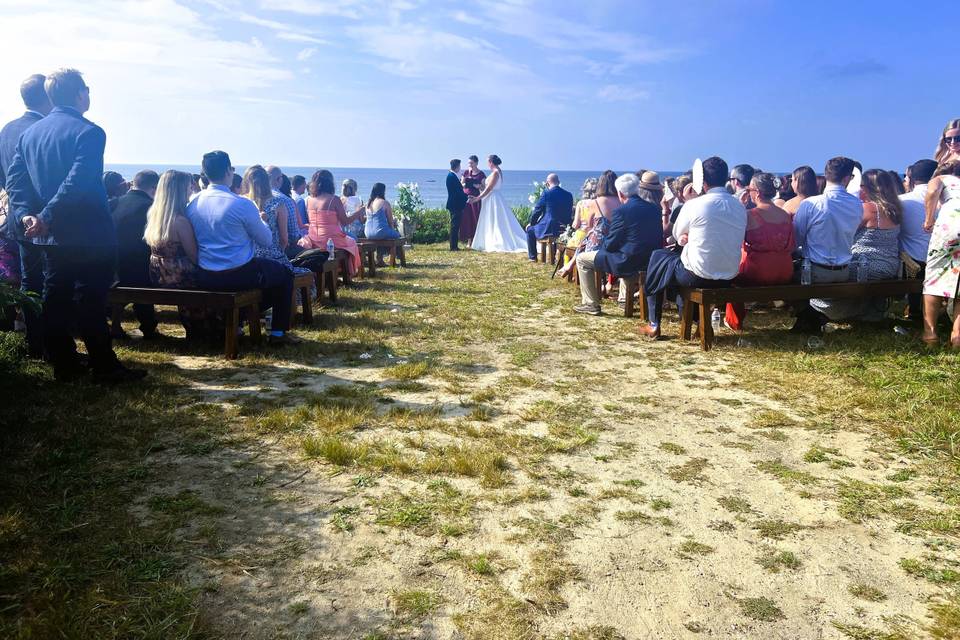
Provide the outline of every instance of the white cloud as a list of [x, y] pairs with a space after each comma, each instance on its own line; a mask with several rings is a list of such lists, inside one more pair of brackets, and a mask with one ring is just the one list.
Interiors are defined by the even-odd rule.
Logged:
[[330, 42], [316, 37], [294, 32], [277, 32], [275, 35], [280, 39], [293, 42], [306, 43], [321, 45], [329, 44]]
[[650, 96], [648, 91], [636, 89], [632, 87], [622, 85], [610, 84], [601, 87], [596, 94], [599, 99], [609, 102], [632, 102], [646, 99]]
[[297, 60], [302, 62], [307, 60], [311, 58], [315, 54], [317, 50], [316, 48], [305, 48], [297, 53]]

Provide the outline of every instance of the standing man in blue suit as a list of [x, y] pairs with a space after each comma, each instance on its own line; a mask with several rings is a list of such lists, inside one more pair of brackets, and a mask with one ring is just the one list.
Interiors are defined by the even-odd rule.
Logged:
[[446, 177], [446, 186], [448, 195], [446, 207], [450, 214], [450, 228], [449, 247], [451, 251], [458, 251], [459, 231], [463, 212], [467, 202], [467, 196], [463, 189], [459, 176], [461, 164], [460, 159], [451, 159], [450, 164], [450, 170]]
[[555, 237], [560, 235], [562, 227], [570, 225], [573, 219], [573, 195], [561, 187], [558, 175], [552, 172], [546, 179], [547, 187], [535, 204], [530, 223], [526, 229], [528, 245], [528, 257], [532, 262], [537, 262], [537, 240], [551, 236]]
[[[21, 83], [20, 92], [27, 112], [6, 124], [0, 132], [0, 189], [5, 187], [8, 169], [12, 166], [18, 142], [23, 132], [46, 116], [52, 107], [44, 88], [45, 76], [36, 73]], [[25, 238], [23, 228], [15, 216], [9, 215], [7, 221], [6, 229], [0, 229], [0, 233], [18, 242], [20, 255], [21, 281], [21, 291], [33, 293], [39, 296], [42, 292], [43, 284], [43, 265], [41, 248]], [[39, 315], [32, 309], [24, 307], [23, 311], [29, 355], [36, 358], [43, 357], [42, 334]]]
[[62, 381], [75, 379], [85, 374], [70, 331], [75, 321], [88, 352], [90, 369], [98, 382], [115, 383], [144, 378], [146, 371], [128, 369], [121, 364], [114, 353], [106, 320], [107, 294], [114, 279], [117, 248], [116, 236], [102, 179], [106, 137], [103, 130], [82, 116], [90, 108], [90, 92], [79, 71], [64, 68], [51, 74], [45, 79], [45, 90], [54, 108], [49, 115], [26, 130], [20, 138], [7, 181], [11, 213], [23, 225], [25, 237], [42, 248], [45, 263], [42, 320], [44, 347], [53, 366], [55, 378]]

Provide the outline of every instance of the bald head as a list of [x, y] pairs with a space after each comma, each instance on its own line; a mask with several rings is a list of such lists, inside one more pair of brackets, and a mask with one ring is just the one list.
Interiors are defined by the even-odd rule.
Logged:
[[546, 183], [551, 186], [559, 186], [560, 182], [558, 175], [554, 173], [549, 173], [546, 178]]
[[265, 169], [267, 173], [272, 187], [277, 188], [281, 185], [283, 176], [282, 170], [278, 167], [274, 165], [268, 165]]

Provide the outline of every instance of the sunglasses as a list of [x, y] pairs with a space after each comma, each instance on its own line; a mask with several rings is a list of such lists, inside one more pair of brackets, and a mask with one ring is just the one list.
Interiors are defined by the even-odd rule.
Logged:
[[960, 144], [960, 136], [945, 136], [943, 141], [947, 144]]

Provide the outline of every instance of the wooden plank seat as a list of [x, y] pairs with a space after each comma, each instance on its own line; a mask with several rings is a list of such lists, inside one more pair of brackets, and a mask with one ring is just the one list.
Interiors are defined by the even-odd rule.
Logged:
[[[390, 256], [389, 266], [396, 267], [398, 259], [402, 267], [406, 267], [406, 262], [404, 246], [406, 242], [406, 238], [398, 238], [396, 239], [381, 239], [377, 240], [363, 239], [357, 241], [361, 252], [361, 264], [360, 277], [375, 277], [376, 273], [376, 250], [379, 248], [388, 248]], [[365, 264], [368, 274], [364, 274], [364, 264]]]
[[326, 287], [331, 304], [336, 304], [338, 297], [338, 280], [340, 268], [340, 261], [336, 259], [324, 261], [319, 271], [315, 271], [313, 275], [317, 292], [317, 301], [322, 303], [324, 290]]
[[547, 236], [541, 239], [537, 239], [538, 247], [538, 261], [547, 264], [555, 264], [557, 244], [556, 241], [556, 236]]
[[297, 308], [297, 292], [300, 291], [300, 320], [303, 325], [310, 325], [313, 323], [312, 300], [311, 288], [315, 285], [317, 275], [311, 272], [294, 276], [294, 284], [291, 308], [294, 313], [291, 313], [291, 325], [295, 325], [297, 316], [296, 312]]
[[227, 359], [235, 359], [237, 355], [237, 342], [241, 310], [245, 310], [251, 338], [255, 341], [259, 341], [261, 336], [260, 319], [260, 303], [262, 299], [262, 292], [258, 289], [234, 292], [206, 291], [186, 289], [139, 288], [133, 287], [113, 287], [108, 294], [108, 301], [112, 309], [112, 325], [119, 327], [122, 319], [123, 309], [126, 304], [144, 304], [192, 307], [224, 311], [226, 317], [224, 354]]
[[[626, 286], [624, 305], [624, 317], [633, 317], [635, 310], [635, 298], [638, 293], [642, 320], [647, 322], [649, 316], [648, 307], [643, 285], [645, 280], [646, 272], [640, 272], [636, 274], [619, 277], [616, 278], [625, 282]], [[600, 291], [601, 298], [610, 297], [605, 293], [603, 285], [607, 278], [607, 274], [600, 271], [595, 271], [595, 282], [599, 293]]]
[[707, 288], [680, 288], [679, 292], [684, 302], [684, 307], [681, 322], [681, 338], [690, 341], [695, 304], [699, 309], [700, 347], [705, 351], [712, 347], [713, 331], [710, 319], [713, 308], [732, 302], [766, 302], [810, 299], [892, 297], [922, 292], [923, 281], [914, 279], [864, 281], [805, 285], [795, 284], [749, 287]]

